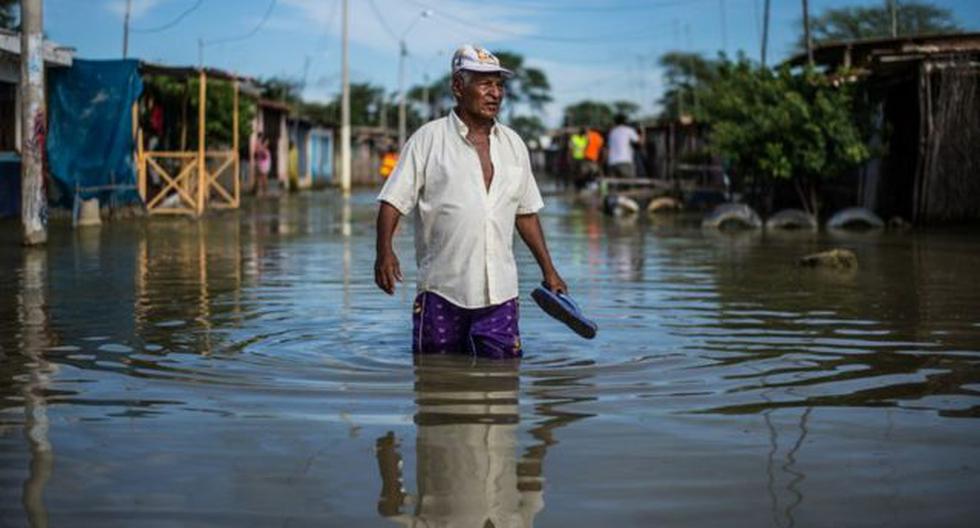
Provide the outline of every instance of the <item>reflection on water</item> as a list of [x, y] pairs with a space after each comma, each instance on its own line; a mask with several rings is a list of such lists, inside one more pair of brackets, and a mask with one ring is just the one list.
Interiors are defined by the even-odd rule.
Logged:
[[[417, 494], [407, 496], [403, 491], [396, 437], [392, 431], [378, 439], [378, 461], [382, 482], [382, 492], [378, 507], [379, 513], [403, 525], [444, 526], [531, 526], [535, 515], [542, 507], [541, 451], [530, 453], [529, 460], [518, 463], [517, 448], [519, 362], [472, 362], [467, 358], [421, 357], [416, 363], [416, 452]], [[410, 512], [402, 511], [407, 502], [412, 505]]]
[[[345, 201], [327, 192], [255, 201], [239, 212], [217, 215], [204, 222], [156, 218], [75, 231], [55, 225], [48, 248], [27, 251], [16, 246], [16, 225], [0, 225], [0, 376], [0, 525], [202, 525], [414, 525], [477, 526], [716, 525], [721, 518], [752, 526], [875, 525], [973, 526], [980, 515], [974, 496], [980, 485], [980, 346], [980, 291], [972, 275], [980, 266], [980, 240], [972, 232], [828, 233], [705, 232], [688, 216], [612, 219], [553, 197], [542, 220], [564, 276], [602, 330], [596, 341], [582, 341], [526, 302], [521, 321], [527, 356], [521, 363], [472, 362], [465, 358], [425, 358], [414, 364], [409, 352], [411, 285], [390, 297], [377, 293], [372, 282], [374, 202], [369, 192]], [[802, 254], [834, 246], [850, 247], [861, 259], [858, 270], [843, 274], [799, 269], [792, 264]], [[413, 274], [410, 222], [396, 241], [409, 285]], [[524, 291], [538, 280], [534, 259], [521, 248], [517, 253]]]

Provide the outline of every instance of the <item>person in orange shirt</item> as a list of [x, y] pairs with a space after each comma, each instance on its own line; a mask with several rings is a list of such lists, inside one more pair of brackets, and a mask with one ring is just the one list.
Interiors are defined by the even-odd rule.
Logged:
[[588, 142], [584, 153], [586, 182], [590, 181], [599, 176], [600, 166], [600, 158], [604, 141], [603, 136], [596, 130], [590, 127], [587, 134]]
[[394, 169], [397, 164], [398, 158], [398, 153], [393, 144], [389, 142], [385, 142], [382, 146], [382, 154], [379, 169], [379, 174], [383, 179], [387, 179]]

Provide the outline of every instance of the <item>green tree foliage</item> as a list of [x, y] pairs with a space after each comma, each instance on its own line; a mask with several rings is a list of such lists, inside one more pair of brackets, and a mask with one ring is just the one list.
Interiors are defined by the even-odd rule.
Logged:
[[629, 119], [635, 118], [641, 107], [636, 103], [631, 101], [619, 100], [610, 104], [615, 114], [620, 114], [625, 116]]
[[613, 126], [615, 114], [623, 114], [629, 119], [635, 118], [640, 106], [630, 101], [616, 101], [609, 103], [587, 100], [567, 106], [564, 110], [563, 122], [565, 126], [589, 126], [604, 129]]
[[564, 109], [563, 125], [568, 126], [590, 126], [604, 129], [612, 126], [615, 110], [607, 103], [589, 100], [585, 100], [568, 106]]
[[[232, 82], [219, 79], [208, 79], [206, 89], [206, 135], [208, 143], [212, 145], [216, 144], [228, 147], [232, 145], [234, 90]], [[248, 139], [252, 132], [251, 125], [256, 109], [256, 102], [250, 98], [239, 95], [239, 146], [248, 146]], [[195, 117], [198, 103], [199, 85], [198, 81], [195, 77], [189, 84], [190, 90], [190, 107], [196, 110], [190, 114]], [[196, 119], [191, 119], [192, 125], [191, 129], [195, 131], [193, 137], [196, 138], [197, 123]]]
[[292, 105], [296, 105], [301, 102], [302, 82], [296, 79], [284, 77], [272, 77], [261, 81], [263, 98], [283, 102]]
[[514, 104], [523, 103], [527, 104], [534, 112], [541, 112], [544, 104], [552, 100], [550, 93], [550, 84], [546, 75], [542, 70], [524, 65], [524, 56], [513, 52], [501, 51], [496, 54], [502, 66], [512, 71], [514, 75], [507, 83], [508, 97], [512, 110]]
[[661, 117], [675, 119], [684, 114], [692, 114], [696, 112], [699, 104], [696, 91], [705, 84], [714, 81], [718, 75], [719, 61], [707, 59], [700, 54], [686, 52], [674, 51], [662, 55], [659, 60], [659, 65], [664, 69], [665, 91], [659, 102], [661, 106]]
[[[819, 15], [811, 19], [811, 34], [815, 43], [854, 40], [881, 37], [889, 37], [891, 33], [891, 14], [886, 1], [878, 6], [871, 6], [828, 8]], [[899, 35], [915, 35], [957, 32], [962, 31], [950, 10], [924, 2], [908, 0], [895, 0], [897, 4], [897, 27]], [[801, 49], [806, 46], [801, 35], [798, 45]]]
[[535, 115], [520, 115], [511, 119], [509, 125], [523, 138], [525, 142], [529, 142], [538, 138], [545, 133], [547, 129], [541, 119]]
[[867, 128], [861, 125], [861, 115], [854, 84], [835, 85], [828, 77], [811, 70], [796, 74], [785, 68], [776, 71], [758, 67], [743, 59], [738, 62], [723, 62], [718, 70], [718, 77], [698, 91], [702, 104], [700, 117], [712, 125], [711, 144], [713, 151], [728, 160], [744, 183], [756, 188], [764, 188], [775, 181], [784, 180], [792, 183], [805, 209], [814, 215], [819, 212], [819, 187], [829, 180], [841, 176], [870, 157]]
[[[523, 56], [515, 52], [502, 51], [495, 53], [502, 65], [515, 73], [507, 83], [506, 103], [512, 122], [514, 118], [515, 104], [526, 104], [534, 114], [543, 111], [543, 105], [552, 101], [550, 84], [545, 71], [525, 65]], [[443, 116], [455, 103], [451, 90], [451, 74], [448, 73], [428, 84], [428, 102], [425, 98], [426, 91], [424, 86], [414, 86], [407, 91], [408, 99], [422, 104], [432, 104], [433, 116]]]
[[[144, 79], [144, 100], [153, 99], [154, 103], [163, 105], [165, 127], [162, 148], [173, 150], [181, 148], [181, 135], [188, 139], [183, 148], [196, 148], [198, 123], [197, 116], [199, 85], [197, 78], [181, 79], [162, 76], [149, 76]], [[233, 118], [233, 87], [230, 81], [210, 78], [207, 83], [206, 128], [207, 141], [212, 145], [230, 146], [232, 142]], [[255, 101], [240, 94], [239, 101], [239, 145], [246, 146], [251, 132], [251, 125], [256, 109]]]

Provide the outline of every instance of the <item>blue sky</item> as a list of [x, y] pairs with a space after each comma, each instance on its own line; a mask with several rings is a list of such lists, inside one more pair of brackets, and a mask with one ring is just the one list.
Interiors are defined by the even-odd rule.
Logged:
[[[449, 57], [460, 43], [475, 42], [494, 50], [510, 50], [523, 54], [529, 64], [543, 69], [551, 80], [555, 102], [546, 107], [546, 123], [557, 125], [563, 106], [586, 98], [609, 101], [625, 99], [639, 103], [646, 114], [654, 111], [662, 89], [662, 75], [655, 63], [660, 54], [673, 49], [695, 50], [712, 56], [724, 47], [731, 55], [741, 49], [758, 58], [763, 0], [509, 0], [497, 1], [451, 0], [350, 0], [351, 81], [375, 83], [396, 91], [398, 79], [398, 38], [408, 29], [406, 78], [409, 85], [442, 75], [448, 69]], [[326, 101], [339, 91], [341, 0], [132, 0], [130, 56], [177, 65], [197, 65], [199, 38], [207, 42], [247, 35], [262, 23], [252, 36], [232, 42], [207, 44], [204, 49], [205, 64], [258, 77], [279, 76], [301, 78], [308, 63], [306, 98]], [[76, 48], [78, 58], [121, 58], [124, 0], [45, 0], [45, 30], [50, 39]], [[801, 0], [772, 0], [769, 62], [781, 60], [790, 54], [800, 29]], [[934, 4], [951, 9], [961, 25], [973, 30], [980, 28], [980, 0], [934, 0]], [[884, 0], [809, 0], [814, 14], [828, 7], [881, 4]], [[174, 21], [186, 15], [167, 29], [149, 32]], [[418, 18], [428, 8], [432, 16]]]

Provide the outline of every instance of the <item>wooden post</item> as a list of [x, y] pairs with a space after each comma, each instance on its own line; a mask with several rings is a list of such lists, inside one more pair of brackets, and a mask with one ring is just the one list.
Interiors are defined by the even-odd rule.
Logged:
[[134, 149], [133, 153], [136, 170], [137, 183], [138, 193], [145, 204], [145, 183], [142, 177], [141, 166], [141, 148], [142, 136], [139, 129], [138, 122], [138, 102], [134, 102], [131, 107], [131, 117], [132, 135], [134, 142]]
[[201, 215], [204, 210], [208, 187], [206, 159], [206, 75], [202, 67], [199, 74], [199, 101], [198, 132], [197, 187], [197, 214]]
[[137, 138], [136, 161], [138, 184], [138, 191], [142, 201], [146, 204], [146, 193], [147, 189], [146, 180], [146, 167], [142, 145], [143, 141], [143, 134], [141, 129], [137, 129]]
[[239, 132], [239, 80], [236, 78], [233, 82], [233, 133], [232, 144], [234, 160], [233, 163], [233, 169], [234, 203], [231, 205], [236, 208], [239, 207], [240, 199], [240, 175]]
[[43, 165], [46, 131], [45, 68], [43, 55], [42, 10], [42, 0], [22, 0], [21, 5], [21, 19], [22, 23], [20, 45], [20, 118], [22, 150], [21, 163], [21, 211], [23, 242], [27, 245], [45, 244], [47, 238], [47, 204], [43, 186], [44, 180]]

